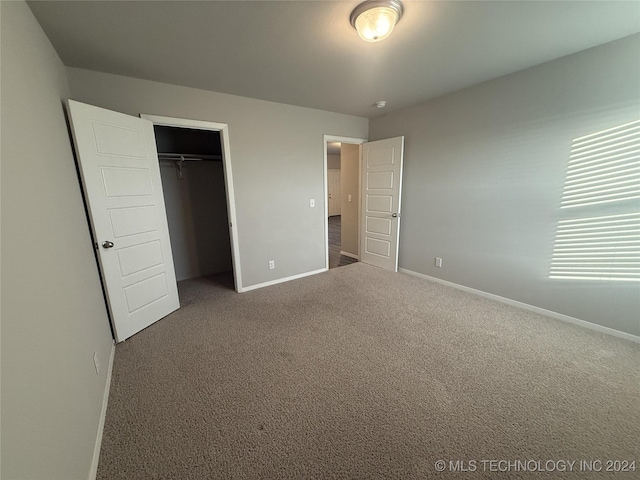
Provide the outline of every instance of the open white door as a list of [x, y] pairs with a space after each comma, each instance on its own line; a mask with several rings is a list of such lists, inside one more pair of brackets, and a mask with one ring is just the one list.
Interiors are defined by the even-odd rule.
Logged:
[[396, 137], [362, 144], [362, 185], [361, 236], [360, 261], [396, 272], [398, 265], [398, 247], [400, 216], [402, 174], [404, 137]]
[[118, 342], [122, 341], [179, 308], [179, 302], [153, 128], [150, 121], [69, 100], [68, 105], [75, 146], [92, 227], [115, 335]]

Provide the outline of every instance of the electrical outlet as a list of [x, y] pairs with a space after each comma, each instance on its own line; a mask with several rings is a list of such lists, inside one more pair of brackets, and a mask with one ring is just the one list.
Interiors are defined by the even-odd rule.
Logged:
[[268, 263], [270, 271], [271, 270], [275, 269], [275, 264], [274, 260], [270, 260]]
[[435, 266], [440, 268], [441, 266], [442, 268], [442, 258], [438, 257], [435, 257]]
[[310, 199], [309, 203], [311, 208], [315, 207], [315, 199]]
[[97, 354], [97, 352], [94, 352], [93, 359], [96, 372], [96, 374], [99, 374], [100, 372], [100, 366]]

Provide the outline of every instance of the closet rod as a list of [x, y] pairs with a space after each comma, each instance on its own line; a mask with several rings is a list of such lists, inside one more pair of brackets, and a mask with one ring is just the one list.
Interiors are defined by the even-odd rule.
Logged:
[[222, 155], [209, 155], [187, 154], [163, 153], [158, 153], [159, 160], [164, 161], [195, 161], [218, 160], [222, 160]]

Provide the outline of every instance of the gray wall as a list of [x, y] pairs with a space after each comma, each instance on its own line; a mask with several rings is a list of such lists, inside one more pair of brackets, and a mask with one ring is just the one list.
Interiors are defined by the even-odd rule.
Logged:
[[[242, 279], [244, 287], [321, 269], [325, 267], [324, 204], [324, 134], [360, 138], [368, 136], [368, 119], [201, 90], [72, 68], [68, 72], [72, 96], [76, 100], [134, 115], [142, 113], [218, 122], [228, 124], [236, 201]], [[276, 270], [268, 270], [268, 260], [275, 260]], [[315, 198], [316, 208], [309, 208], [309, 198]]]
[[[341, 250], [348, 253], [358, 256], [359, 252], [358, 238], [360, 193], [359, 192], [359, 166], [360, 162], [359, 151], [359, 145], [342, 143], [341, 148], [341, 161], [342, 165], [341, 174]], [[352, 201], [347, 200], [350, 194], [352, 197]]]
[[[112, 340], [63, 110], [62, 99], [68, 97], [66, 70], [24, 2], [0, 2], [1, 20], [2, 171], [1, 186], [2, 224], [1, 284], [2, 306], [1, 346], [2, 390], [1, 432], [2, 464], [0, 476], [4, 479], [86, 479], [89, 475], [102, 404]], [[93, 362], [95, 351], [102, 366], [100, 374], [95, 373]]]
[[227, 216], [227, 208], [223, 167], [220, 161], [193, 161], [185, 163], [182, 179], [178, 179], [174, 162], [161, 162], [161, 176], [176, 276], [178, 281], [232, 270], [231, 250]]
[[[635, 335], [640, 335], [640, 296], [637, 282], [615, 282], [549, 279], [549, 269], [557, 222], [566, 217], [559, 208], [572, 139], [638, 119], [640, 111], [640, 34], [566, 57], [442, 97], [371, 121], [370, 140], [405, 135], [405, 166], [399, 260], [400, 267], [547, 309]], [[590, 214], [616, 214], [616, 204], [590, 210]], [[443, 268], [434, 267], [435, 256], [444, 257]]]

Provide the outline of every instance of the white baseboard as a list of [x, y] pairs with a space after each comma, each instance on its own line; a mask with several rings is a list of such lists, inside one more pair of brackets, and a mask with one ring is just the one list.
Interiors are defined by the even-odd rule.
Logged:
[[238, 292], [242, 293], [261, 288], [273, 285], [290, 281], [328, 271], [326, 267], [321, 269], [295, 275], [262, 283], [241, 288]]
[[340, 254], [348, 257], [353, 258], [359, 261], [359, 256], [348, 252], [342, 251], [341, 250]]
[[89, 475], [89, 480], [95, 480], [97, 476], [98, 465], [104, 429], [111, 381], [114, 360], [115, 352], [115, 342], [112, 345], [107, 373], [102, 405], [97, 434], [94, 449], [93, 458]]
[[475, 289], [451, 282], [409, 270], [400, 268], [399, 272], [414, 276], [452, 287], [460, 290], [468, 292], [506, 304], [551, 317], [563, 321], [603, 333], [628, 340], [636, 343], [640, 343], [640, 336], [638, 336], [596, 324], [556, 312], [548, 310], [511, 299]]

